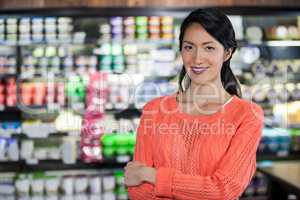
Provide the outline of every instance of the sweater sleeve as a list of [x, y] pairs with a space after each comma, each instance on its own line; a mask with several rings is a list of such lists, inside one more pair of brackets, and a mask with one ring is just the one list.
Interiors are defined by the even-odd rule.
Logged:
[[[150, 167], [153, 167], [152, 150], [152, 134], [155, 124], [154, 120], [155, 120], [154, 116], [156, 111], [152, 108], [151, 103], [147, 103], [144, 107], [139, 126], [137, 130], [137, 136], [133, 161], [139, 161], [145, 164]], [[155, 196], [154, 191], [154, 185], [151, 184], [147, 182], [144, 182], [144, 183], [138, 186], [128, 187], [128, 194], [131, 200], [161, 200], [165, 198], [159, 198]]]
[[230, 200], [237, 199], [243, 192], [246, 188], [254, 174], [256, 169], [256, 152], [261, 136], [263, 125], [263, 112], [260, 107], [257, 106], [252, 112], [247, 113], [237, 129], [225, 154], [219, 163], [217, 168], [211, 176], [198, 176], [181, 173], [182, 172], [169, 168], [159, 168], [157, 172], [155, 188], [155, 195], [161, 197], [166, 197], [181, 200], [187, 199], [192, 200], [204, 199], [209, 200]]

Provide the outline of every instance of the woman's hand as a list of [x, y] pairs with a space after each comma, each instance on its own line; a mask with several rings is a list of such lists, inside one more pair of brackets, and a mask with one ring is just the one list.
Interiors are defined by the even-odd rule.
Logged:
[[125, 168], [125, 185], [128, 186], [137, 186], [141, 184], [145, 181], [155, 184], [156, 170], [156, 169], [149, 167], [148, 167], [142, 163], [137, 161], [131, 161], [133, 162], [128, 162]]

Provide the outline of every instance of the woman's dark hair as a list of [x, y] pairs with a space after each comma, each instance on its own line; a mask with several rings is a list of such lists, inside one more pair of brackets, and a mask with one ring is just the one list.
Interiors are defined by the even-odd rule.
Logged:
[[[223, 45], [224, 49], [227, 50], [232, 49], [232, 53], [229, 59], [223, 63], [221, 70], [221, 78], [222, 84], [224, 88], [229, 94], [234, 95], [241, 97], [241, 90], [240, 85], [238, 80], [233, 73], [230, 67], [230, 62], [232, 55], [236, 49], [237, 43], [235, 37], [235, 33], [232, 24], [227, 16], [217, 9], [213, 8], [205, 8], [201, 9], [198, 9], [191, 12], [184, 20], [181, 25], [180, 29], [179, 44], [179, 48], [181, 52], [183, 39], [185, 32], [189, 26], [195, 23], [199, 24], [212, 36], [219, 42]], [[180, 91], [185, 91], [189, 86], [191, 82], [189, 78], [188, 83], [184, 84], [184, 89], [182, 85], [184, 80], [186, 73], [184, 66], [183, 66], [179, 76], [179, 87]]]

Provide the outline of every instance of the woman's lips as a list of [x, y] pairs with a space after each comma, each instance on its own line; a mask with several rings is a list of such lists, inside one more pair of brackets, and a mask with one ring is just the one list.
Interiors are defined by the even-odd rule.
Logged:
[[209, 68], [207, 67], [191, 67], [191, 71], [196, 74], [200, 74], [207, 70]]

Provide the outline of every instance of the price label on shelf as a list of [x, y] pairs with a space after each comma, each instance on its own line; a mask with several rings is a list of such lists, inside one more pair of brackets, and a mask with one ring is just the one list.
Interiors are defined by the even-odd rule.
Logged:
[[287, 157], [288, 155], [288, 151], [278, 151], [277, 154], [278, 157]]
[[72, 105], [72, 109], [77, 110], [83, 110], [84, 108], [84, 103], [79, 102], [77, 103], [73, 103]]
[[57, 103], [50, 103], [52, 104], [48, 104], [48, 109], [51, 110], [59, 110], [60, 109], [60, 105]]
[[119, 163], [125, 163], [130, 161], [130, 156], [124, 155], [120, 156], [118, 156], [116, 157], [116, 161]]
[[24, 160], [26, 161], [26, 164], [31, 165], [37, 165], [39, 161], [40, 160], [33, 158], [28, 159]]

